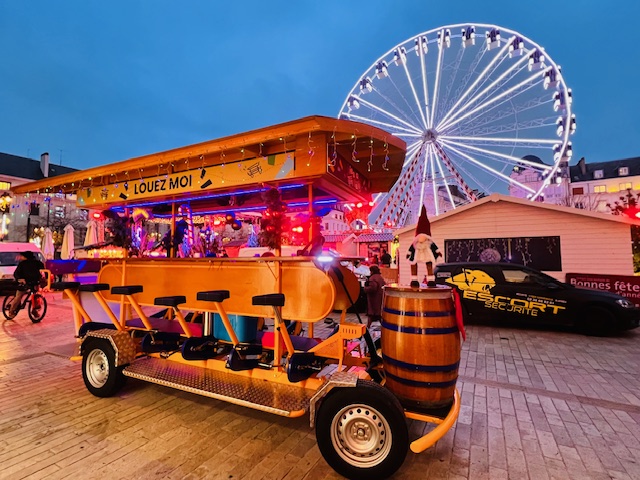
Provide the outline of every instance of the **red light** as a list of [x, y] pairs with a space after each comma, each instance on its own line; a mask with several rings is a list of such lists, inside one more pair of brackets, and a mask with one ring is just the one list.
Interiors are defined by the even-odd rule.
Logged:
[[98, 212], [94, 212], [92, 215], [94, 219], [99, 220], [103, 219], [102, 218], [102, 214]]
[[374, 206], [374, 202], [372, 201], [370, 201], [369, 204], [370, 207], [373, 207]]
[[216, 219], [215, 221], [214, 219], [213, 225], [215, 226], [219, 226], [221, 223], [222, 222], [218, 219]]
[[360, 202], [358, 202], [356, 206], [358, 207], [356, 208], [360, 208], [364, 205]]

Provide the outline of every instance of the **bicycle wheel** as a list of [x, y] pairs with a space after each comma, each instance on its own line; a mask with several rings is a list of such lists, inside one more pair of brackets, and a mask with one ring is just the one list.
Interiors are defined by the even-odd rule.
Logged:
[[47, 303], [46, 298], [42, 295], [38, 293], [34, 293], [31, 298], [29, 305], [28, 312], [29, 317], [33, 323], [39, 323], [44, 317], [46, 313], [47, 309]]
[[17, 315], [11, 313], [11, 302], [12, 304], [14, 297], [15, 299], [15, 295], [7, 295], [3, 301], [2, 308], [2, 312], [4, 316], [7, 320], [12, 320]]

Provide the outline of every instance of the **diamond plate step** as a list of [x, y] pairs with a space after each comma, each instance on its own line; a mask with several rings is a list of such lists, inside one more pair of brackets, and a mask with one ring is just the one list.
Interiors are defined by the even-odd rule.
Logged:
[[294, 417], [302, 415], [309, 410], [310, 399], [315, 392], [298, 387], [258, 379], [254, 379], [235, 374], [222, 372], [151, 357], [147, 357], [137, 360], [122, 371], [126, 376], [224, 401], [235, 404], [287, 417]]

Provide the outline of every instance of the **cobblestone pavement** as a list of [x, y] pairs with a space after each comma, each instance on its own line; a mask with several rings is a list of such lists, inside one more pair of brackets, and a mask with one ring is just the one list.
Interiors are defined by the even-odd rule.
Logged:
[[[74, 348], [70, 302], [49, 294], [49, 311], [43, 323], [33, 325], [22, 311], [15, 320], [0, 323], [0, 479], [42, 478], [111, 479], [205, 478], [210, 479], [340, 479], [322, 459], [307, 418], [288, 419], [158, 386], [130, 380], [117, 397], [102, 399], [91, 396], [84, 387], [79, 364], [65, 357]], [[419, 455], [409, 453], [396, 479], [548, 479], [640, 479], [640, 330], [608, 338], [593, 338], [566, 332], [470, 326], [463, 347], [459, 384], [462, 398], [461, 414], [456, 425], [431, 449]], [[415, 437], [431, 426], [411, 421], [410, 433]], [[315, 333], [325, 335], [330, 325], [320, 324]]]

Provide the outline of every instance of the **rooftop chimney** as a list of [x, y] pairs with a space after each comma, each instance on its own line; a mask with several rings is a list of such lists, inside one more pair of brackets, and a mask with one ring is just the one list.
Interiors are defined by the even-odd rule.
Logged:
[[49, 154], [50, 153], [46, 152], [42, 154], [41, 155], [40, 164], [40, 168], [42, 173], [45, 178], [48, 178], [49, 172]]
[[578, 166], [582, 175], [585, 175], [587, 171], [585, 157], [581, 157], [581, 158], [578, 163]]

